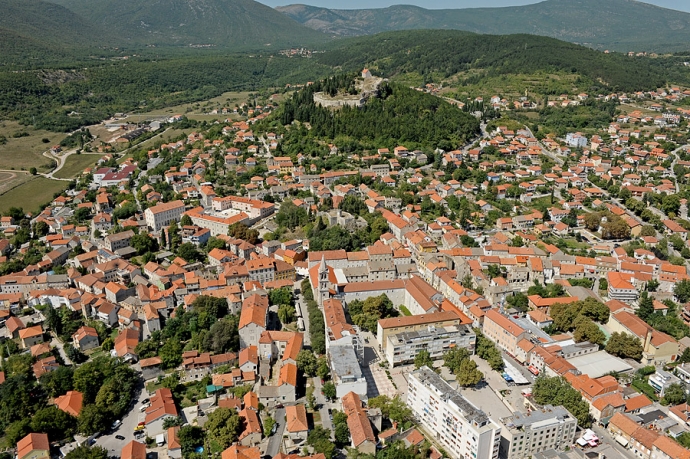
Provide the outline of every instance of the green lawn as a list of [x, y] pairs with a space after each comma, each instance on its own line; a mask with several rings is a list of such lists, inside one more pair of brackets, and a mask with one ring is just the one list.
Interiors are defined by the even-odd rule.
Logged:
[[67, 186], [69, 182], [52, 180], [37, 176], [31, 180], [1, 195], [0, 196], [0, 212], [5, 212], [11, 207], [22, 207], [25, 211], [38, 212], [41, 206], [48, 203], [52, 200], [55, 193], [62, 192]]
[[102, 156], [99, 154], [75, 154], [68, 157], [63, 168], [53, 175], [57, 178], [73, 178], [80, 174], [86, 167], [93, 167]]

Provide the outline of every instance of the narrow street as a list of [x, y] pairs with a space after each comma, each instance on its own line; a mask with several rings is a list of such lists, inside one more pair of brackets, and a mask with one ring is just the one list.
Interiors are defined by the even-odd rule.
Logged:
[[268, 445], [264, 454], [270, 457], [275, 457], [280, 451], [281, 446], [283, 437], [283, 433], [286, 426], [285, 411], [284, 407], [279, 409], [275, 410], [273, 419], [276, 423], [276, 429], [275, 433], [270, 436], [269, 440]]
[[314, 395], [316, 400], [316, 404], [319, 408], [319, 412], [321, 417], [321, 421], [323, 428], [327, 429], [332, 431], [332, 423], [329, 416], [328, 409], [332, 407], [331, 403], [327, 401], [322, 393], [322, 385], [320, 380], [317, 376], [313, 378], [314, 388]]

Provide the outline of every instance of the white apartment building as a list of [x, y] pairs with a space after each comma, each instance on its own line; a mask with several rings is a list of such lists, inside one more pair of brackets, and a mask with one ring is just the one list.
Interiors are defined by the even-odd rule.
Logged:
[[409, 374], [407, 403], [416, 418], [435, 439], [442, 444], [449, 456], [454, 459], [498, 459], [502, 429], [482, 411], [474, 406], [437, 374], [426, 366]]
[[517, 411], [511, 416], [501, 420], [506, 428], [502, 431], [501, 448], [501, 456], [507, 459], [530, 459], [534, 453], [540, 452], [550, 449], [560, 450], [567, 446], [572, 445], [575, 439], [577, 424], [577, 420], [562, 406], [554, 407], [550, 405], [545, 405], [542, 410], [536, 410], [527, 414]]
[[444, 327], [438, 327], [430, 326], [423, 330], [404, 332], [388, 336], [388, 342], [385, 348], [387, 361], [392, 366], [413, 362], [417, 354], [423, 350], [428, 351], [432, 360], [441, 359], [446, 352], [455, 347], [467, 348], [470, 354], [474, 354], [476, 336], [471, 327], [467, 325], [453, 325]]
[[170, 202], [158, 204], [152, 207], [147, 208], [144, 213], [147, 226], [154, 231], [157, 231], [168, 226], [173, 222], [179, 222], [185, 210], [185, 205], [183, 201], [179, 200]]

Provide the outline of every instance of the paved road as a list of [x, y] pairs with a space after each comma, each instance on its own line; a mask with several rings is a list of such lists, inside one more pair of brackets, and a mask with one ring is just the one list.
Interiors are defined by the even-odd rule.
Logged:
[[280, 451], [281, 446], [282, 442], [283, 433], [286, 425], [285, 414], [285, 408], [275, 410], [273, 419], [275, 420], [277, 426], [276, 431], [269, 439], [268, 445], [264, 454], [270, 457], [275, 457]]
[[322, 385], [320, 379], [316, 377], [312, 379], [314, 384], [314, 393], [316, 401], [316, 405], [319, 406], [319, 410], [321, 418], [322, 427], [332, 432], [332, 423], [329, 417], [328, 409], [332, 406], [330, 402], [327, 401], [322, 393]]
[[603, 428], [599, 426], [593, 426], [592, 429], [599, 438], [602, 443], [597, 447], [592, 449], [592, 451], [602, 453], [607, 457], [614, 457], [630, 459], [636, 459], [637, 457], [633, 452], [623, 447], [615, 441], [615, 439]]
[[[109, 456], [119, 456], [122, 448], [134, 438], [134, 429], [140, 421], [144, 419], [144, 414], [139, 411], [143, 404], [142, 400], [150, 397], [145, 389], [143, 383], [136, 389], [139, 391], [132, 409], [122, 418], [122, 425], [113, 431], [109, 431], [97, 438], [95, 444], [103, 447], [108, 450]], [[114, 435], [120, 435], [126, 438], [123, 440], [117, 440]]]
[[295, 290], [300, 289], [300, 293], [295, 298], [301, 312], [304, 324], [305, 329], [303, 333], [303, 343], [304, 347], [311, 347], [310, 329], [310, 325], [306, 302], [303, 295], [303, 292], [301, 292], [301, 280], [295, 282], [293, 287]]
[[66, 365], [72, 365], [72, 363], [65, 353], [63, 344], [61, 341], [54, 337], [52, 337], [50, 344], [53, 347], [57, 348], [60, 355], [63, 359]]

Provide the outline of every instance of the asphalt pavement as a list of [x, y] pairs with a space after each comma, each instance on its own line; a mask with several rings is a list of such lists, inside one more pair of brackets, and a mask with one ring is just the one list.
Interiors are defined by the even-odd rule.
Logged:
[[266, 450], [264, 454], [272, 458], [276, 456], [280, 451], [282, 440], [284, 430], [286, 425], [285, 416], [285, 411], [284, 407], [279, 409], [275, 410], [273, 419], [275, 420], [276, 424], [276, 429], [275, 433], [270, 436]]
[[[95, 444], [107, 449], [109, 456], [119, 456], [122, 449], [129, 442], [134, 439], [134, 429], [138, 424], [144, 418], [145, 414], [139, 411], [143, 404], [142, 399], [150, 398], [145, 388], [143, 382], [137, 388], [139, 391], [132, 409], [121, 419], [122, 423], [118, 428], [104, 432], [96, 440]], [[123, 440], [119, 440], [114, 437], [120, 435], [126, 438]], [[143, 442], [145, 435], [138, 440]]]
[[314, 386], [314, 395], [316, 400], [316, 404], [319, 408], [321, 419], [322, 427], [332, 432], [332, 423], [329, 417], [328, 409], [332, 407], [331, 403], [327, 401], [322, 392], [322, 385], [320, 379], [316, 377], [312, 379]]

